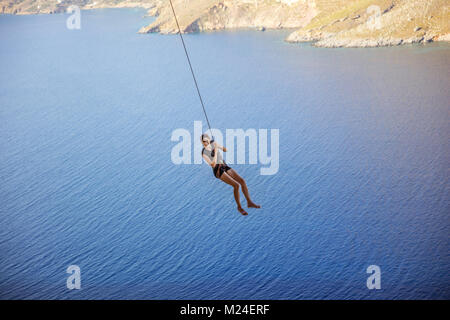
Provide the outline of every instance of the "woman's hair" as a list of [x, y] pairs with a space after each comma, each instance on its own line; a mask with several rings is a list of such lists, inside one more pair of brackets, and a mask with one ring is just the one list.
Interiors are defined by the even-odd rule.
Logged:
[[208, 134], [204, 133], [205, 134], [202, 134], [200, 138], [201, 140], [202, 143], [203, 141], [203, 140], [205, 137], [209, 139], [210, 141], [210, 138]]

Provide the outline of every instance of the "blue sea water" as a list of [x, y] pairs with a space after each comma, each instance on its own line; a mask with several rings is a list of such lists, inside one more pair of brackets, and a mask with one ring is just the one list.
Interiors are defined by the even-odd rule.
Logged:
[[[81, 11], [81, 30], [66, 29], [67, 15], [0, 16], [0, 299], [450, 299], [450, 272], [449, 87], [450, 45], [437, 44], [368, 49], [319, 49], [306, 44], [288, 44], [283, 41], [288, 31], [259, 32], [247, 30], [194, 34], [185, 38], [212, 125], [217, 128], [275, 128], [280, 130], [280, 168], [276, 175], [260, 176], [260, 165], [232, 165], [246, 179], [253, 197], [263, 207], [244, 217], [237, 212], [230, 187], [215, 179], [206, 165], [173, 165], [170, 155], [175, 143], [170, 140], [173, 129], [184, 128], [192, 132], [194, 120], [204, 120], [179, 37], [154, 34], [140, 35], [135, 32], [150, 21], [139, 9]], [[81, 269], [81, 290], [66, 289], [67, 266], [78, 265]], [[381, 269], [381, 290], [367, 290], [367, 266], [378, 265]]]

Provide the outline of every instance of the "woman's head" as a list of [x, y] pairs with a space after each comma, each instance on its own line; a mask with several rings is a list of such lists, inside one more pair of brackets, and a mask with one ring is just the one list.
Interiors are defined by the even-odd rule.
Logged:
[[208, 134], [202, 134], [201, 136], [201, 140], [204, 147], [208, 146], [210, 143], [210, 136], [209, 138]]

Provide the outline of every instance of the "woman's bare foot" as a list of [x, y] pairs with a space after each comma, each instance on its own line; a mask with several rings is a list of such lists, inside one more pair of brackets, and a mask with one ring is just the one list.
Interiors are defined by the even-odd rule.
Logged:
[[258, 205], [252, 202], [250, 202], [249, 204], [248, 202], [248, 207], [251, 208], [260, 208], [260, 205]]
[[238, 211], [243, 215], [248, 215], [248, 214], [242, 207], [238, 207]]

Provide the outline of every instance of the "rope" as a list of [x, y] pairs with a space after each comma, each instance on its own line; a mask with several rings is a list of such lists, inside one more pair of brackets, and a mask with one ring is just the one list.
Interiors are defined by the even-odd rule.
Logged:
[[189, 56], [181, 31], [175, 11], [172, 2], [172, 0], [169, 0], [171, 7], [176, 23], [183, 46], [189, 66], [197, 91], [203, 110], [209, 129], [212, 134], [210, 123], [207, 115], [202, 97], [200, 92], [194, 72], [192, 66]]

